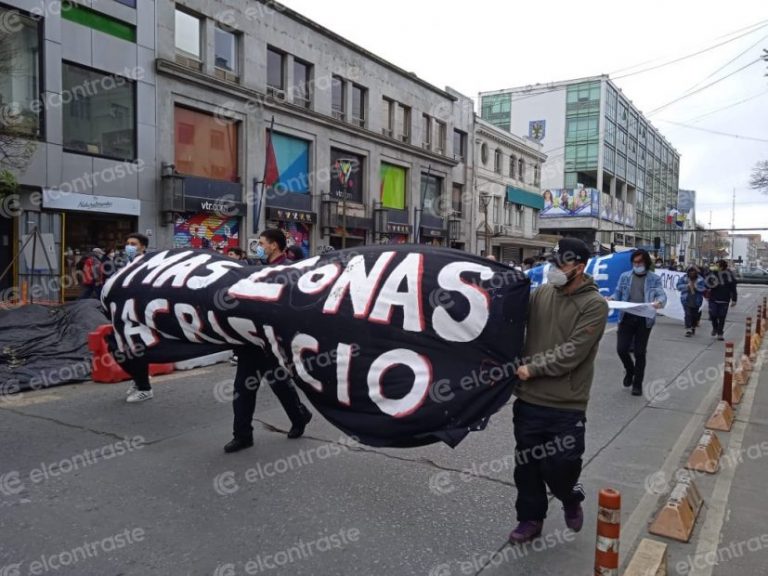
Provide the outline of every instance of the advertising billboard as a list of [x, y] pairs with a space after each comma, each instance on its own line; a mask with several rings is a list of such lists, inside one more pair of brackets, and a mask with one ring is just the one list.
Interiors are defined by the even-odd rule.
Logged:
[[542, 194], [544, 202], [544, 207], [541, 211], [539, 217], [544, 218], [597, 216], [599, 207], [599, 194], [598, 190], [590, 188], [564, 189], [545, 189]]

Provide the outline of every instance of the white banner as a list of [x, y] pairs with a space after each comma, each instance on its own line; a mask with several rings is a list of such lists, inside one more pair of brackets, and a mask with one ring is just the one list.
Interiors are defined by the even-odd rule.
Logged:
[[[657, 270], [656, 272], [661, 278], [663, 287], [667, 297], [667, 305], [658, 312], [668, 317], [680, 320], [684, 320], [684, 311], [681, 303], [680, 294], [676, 287], [680, 277], [685, 277], [687, 273], [667, 270]], [[706, 306], [706, 300], [703, 305]]]

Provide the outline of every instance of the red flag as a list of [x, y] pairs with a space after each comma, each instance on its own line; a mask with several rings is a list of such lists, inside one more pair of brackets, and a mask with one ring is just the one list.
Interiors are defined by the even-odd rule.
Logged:
[[268, 134], [264, 179], [263, 184], [265, 189], [271, 188], [279, 181], [280, 175], [276, 158], [272, 142], [272, 133], [269, 129]]

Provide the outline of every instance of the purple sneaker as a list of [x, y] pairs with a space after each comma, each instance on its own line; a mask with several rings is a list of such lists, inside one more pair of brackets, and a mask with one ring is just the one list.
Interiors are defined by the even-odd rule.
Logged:
[[582, 507], [580, 503], [577, 504], [563, 507], [565, 522], [568, 528], [577, 533], [583, 528], [584, 516]]
[[509, 534], [509, 542], [513, 544], [520, 544], [531, 541], [541, 534], [543, 527], [543, 521], [521, 521], [515, 529]]

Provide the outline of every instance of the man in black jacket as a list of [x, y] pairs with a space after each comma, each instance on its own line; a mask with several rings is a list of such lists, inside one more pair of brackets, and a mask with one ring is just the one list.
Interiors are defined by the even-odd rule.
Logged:
[[706, 283], [709, 295], [709, 307], [710, 317], [713, 328], [711, 334], [721, 341], [724, 340], [724, 326], [728, 311], [729, 306], [735, 306], [737, 302], [737, 292], [736, 281], [732, 273], [728, 268], [728, 264], [724, 259], [717, 262], [718, 269], [709, 273], [706, 279]]

